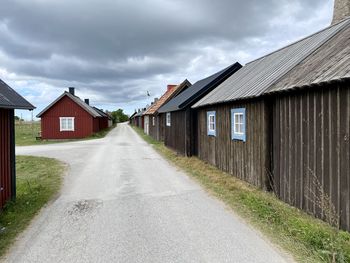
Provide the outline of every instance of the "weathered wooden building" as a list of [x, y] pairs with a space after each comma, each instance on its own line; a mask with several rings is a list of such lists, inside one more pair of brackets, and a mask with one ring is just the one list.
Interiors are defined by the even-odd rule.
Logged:
[[146, 110], [146, 108], [141, 108], [143, 109], [140, 109], [136, 112], [137, 113], [133, 115], [132, 120], [132, 124], [137, 127], [141, 129], [144, 129], [144, 118], [143, 114]]
[[136, 117], [135, 117], [137, 113], [137, 111], [135, 111], [129, 118], [129, 124], [137, 126], [136, 125]]
[[208, 77], [197, 82], [173, 98], [159, 109], [158, 112], [165, 114], [165, 132], [164, 141], [165, 145], [184, 155], [189, 156], [197, 153], [197, 142], [196, 138], [197, 130], [197, 117], [196, 112], [191, 109], [191, 106], [214, 89], [234, 73], [242, 67], [239, 63], [235, 63], [224, 69]]
[[[113, 119], [111, 115], [107, 112], [103, 111], [103, 110], [96, 107], [93, 107], [93, 109], [99, 113], [101, 117], [99, 119], [99, 130], [101, 130], [109, 128], [113, 125]], [[89, 104], [89, 102], [86, 98], [85, 101], [85, 103]]]
[[339, 217], [339, 224], [344, 229], [350, 230], [350, 99], [350, 18], [263, 57], [249, 63], [233, 75], [193, 106], [198, 111], [198, 156], [221, 169], [262, 188], [274, 190], [279, 198], [322, 219], [326, 219], [330, 206], [334, 208]]
[[149, 133], [145, 132], [155, 139], [160, 141], [164, 141], [165, 127], [165, 114], [158, 113], [158, 109], [174, 97], [176, 96], [186, 89], [192, 85], [186, 78], [181, 84], [177, 85], [167, 85], [167, 91], [157, 100], [154, 103], [144, 114], [144, 116], [148, 116], [149, 120], [149, 125], [148, 132]]
[[21, 109], [32, 110], [36, 108], [17, 93], [4, 82], [0, 79], [0, 209], [2, 209], [5, 203], [12, 198], [15, 198], [16, 194], [16, 182], [15, 159], [15, 132], [14, 109]]
[[42, 139], [75, 139], [87, 137], [97, 132], [108, 123], [108, 119], [101, 115], [97, 110], [90, 106], [88, 100], [82, 101], [79, 97], [75, 96], [75, 88], [69, 88], [69, 92], [65, 92], [43, 110], [36, 116], [41, 119], [41, 135]]

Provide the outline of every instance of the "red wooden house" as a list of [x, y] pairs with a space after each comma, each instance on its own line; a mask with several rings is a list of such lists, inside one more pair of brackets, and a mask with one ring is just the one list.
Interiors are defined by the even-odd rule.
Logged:
[[16, 197], [16, 186], [15, 163], [15, 138], [14, 131], [15, 127], [14, 122], [14, 109], [25, 109], [32, 110], [36, 108], [17, 93], [4, 82], [0, 79], [0, 210], [8, 200]]
[[75, 88], [69, 88], [69, 92], [65, 92], [38, 114], [37, 117], [41, 119], [41, 135], [42, 139], [75, 139], [87, 137], [99, 131], [104, 127], [103, 122], [104, 116], [93, 107], [89, 105], [89, 99], [84, 101], [75, 95]]
[[113, 118], [112, 117], [108, 112], [104, 112], [103, 110], [96, 107], [92, 107], [102, 116], [99, 119], [99, 129], [101, 130], [106, 129], [112, 126], [113, 122]]

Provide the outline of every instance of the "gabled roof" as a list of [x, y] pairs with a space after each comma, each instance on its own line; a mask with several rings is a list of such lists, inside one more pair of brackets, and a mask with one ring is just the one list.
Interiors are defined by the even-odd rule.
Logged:
[[71, 99], [77, 104], [91, 115], [91, 116], [96, 117], [102, 117], [94, 108], [87, 104], [78, 97], [66, 91], [61, 95], [54, 101], [38, 114], [36, 117], [39, 118], [48, 110], [59, 101], [64, 97], [67, 96]]
[[108, 119], [112, 119], [112, 116], [106, 112], [105, 112], [102, 110], [96, 107], [91, 107], [96, 111], [103, 117], [107, 117]]
[[136, 116], [137, 112], [136, 111], [128, 118], [131, 119]]
[[143, 109], [136, 113], [135, 117], [139, 117], [143, 115], [143, 114], [147, 109], [148, 108], [144, 109]]
[[157, 113], [158, 109], [166, 103], [171, 99], [192, 85], [191, 84], [187, 79], [180, 84], [176, 86], [171, 88], [164, 93], [160, 98], [160, 99], [153, 104], [144, 114], [145, 115], [152, 115]]
[[34, 106], [21, 96], [3, 81], [0, 78], [0, 108], [13, 109], [26, 109], [31, 110], [35, 109], [35, 106]]
[[319, 84], [342, 80], [350, 78], [350, 24], [337, 34], [310, 56], [288, 73], [281, 79], [269, 88], [268, 92], [276, 92], [289, 90]]
[[212, 75], [197, 82], [188, 88], [177, 96], [172, 99], [158, 110], [159, 113], [166, 112], [177, 111], [192, 105], [212, 90], [237, 71], [242, 67], [238, 62], [236, 62], [228, 67]]
[[263, 94], [274, 84], [295, 67], [343, 29], [349, 25], [350, 19], [348, 19], [329, 27], [303, 39], [276, 51], [251, 62], [246, 65], [235, 74], [233, 75], [206, 96], [193, 105], [193, 108], [214, 104], [232, 101], [239, 99], [244, 99], [257, 97]]

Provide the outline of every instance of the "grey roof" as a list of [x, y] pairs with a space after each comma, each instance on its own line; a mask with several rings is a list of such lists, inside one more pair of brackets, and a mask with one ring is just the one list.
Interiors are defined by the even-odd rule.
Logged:
[[136, 115], [133, 116], [136, 117], [141, 117], [145, 111], [146, 111], [148, 107], [146, 109], [142, 109], [139, 113], [138, 111]]
[[349, 25], [350, 19], [345, 20], [294, 43], [251, 62], [246, 65], [236, 73], [229, 78], [206, 96], [197, 102], [193, 107], [198, 107], [241, 99], [257, 97], [263, 94], [275, 83], [296, 66], [318, 49], [322, 45], [344, 28]]
[[0, 108], [15, 109], [26, 109], [31, 110], [35, 109], [35, 106], [34, 106], [21, 96], [4, 82], [0, 78]]
[[237, 71], [242, 67], [238, 62], [236, 62], [228, 67], [208, 77], [198, 81], [194, 84], [172, 99], [158, 110], [159, 113], [175, 111], [180, 110], [184, 108], [192, 105], [204, 96]]
[[337, 81], [350, 78], [350, 25], [342, 30], [310, 56], [290, 71], [281, 79], [270, 87], [267, 92], [276, 92], [289, 90], [309, 86], [327, 83], [333, 81]]
[[66, 91], [61, 95], [54, 101], [38, 114], [36, 117], [40, 118], [41, 116], [55, 104], [65, 96], [67, 96], [75, 102], [86, 111], [91, 115], [94, 117], [102, 117], [100, 113], [97, 112], [94, 108], [87, 104], [78, 97]]
[[128, 118], [130, 119], [134, 118], [136, 116], [137, 112], [136, 111]]
[[93, 109], [97, 111], [102, 117], [107, 117], [108, 119], [112, 119], [112, 116], [106, 112], [103, 111], [103, 110], [96, 107], [93, 107]]

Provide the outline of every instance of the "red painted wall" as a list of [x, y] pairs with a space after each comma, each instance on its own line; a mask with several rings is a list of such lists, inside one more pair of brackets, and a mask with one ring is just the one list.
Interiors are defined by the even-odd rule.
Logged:
[[[89, 136], [93, 133], [99, 131], [99, 123], [98, 118], [94, 118], [86, 111], [78, 105], [72, 100], [69, 97], [65, 96], [64, 97], [43, 114], [41, 118], [41, 131], [42, 139], [72, 139], [83, 138]], [[60, 131], [60, 126], [59, 117], [75, 117], [75, 131]]]
[[102, 130], [108, 128], [108, 118], [106, 117], [101, 117], [103, 118], [99, 118], [99, 129]]
[[12, 186], [11, 179], [11, 148], [10, 139], [11, 135], [10, 133], [11, 123], [10, 119], [13, 114], [13, 110], [0, 109], [0, 208], [2, 208], [6, 201], [11, 198], [11, 184]]

